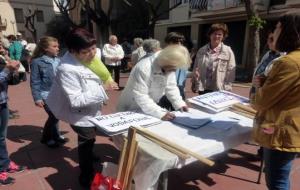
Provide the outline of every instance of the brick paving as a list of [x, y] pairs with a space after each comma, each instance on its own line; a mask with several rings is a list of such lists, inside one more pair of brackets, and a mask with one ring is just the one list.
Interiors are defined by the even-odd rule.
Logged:
[[[16, 184], [5, 186], [0, 186], [0, 190], [60, 190], [71, 189], [78, 190], [82, 189], [77, 182], [78, 172], [79, 174], [76, 143], [77, 145], [77, 138], [75, 134], [66, 123], [60, 122], [60, 128], [64, 135], [71, 140], [63, 146], [57, 149], [50, 149], [40, 143], [41, 131], [43, 127], [46, 117], [44, 110], [34, 106], [30, 91], [29, 81], [15, 86], [10, 86], [9, 91], [9, 104], [11, 109], [19, 111], [20, 118], [10, 120], [9, 124], [7, 144], [11, 159], [18, 163], [30, 167], [27, 171], [12, 175], [16, 180]], [[169, 190], [265, 190], [264, 176], [260, 185], [256, 183], [259, 167], [259, 162], [254, 159], [258, 147], [254, 145], [244, 144], [213, 158], [218, 162], [215, 167], [209, 168], [197, 163], [187, 166], [179, 170], [171, 170], [169, 173]], [[119, 153], [107, 136], [99, 135], [97, 138], [95, 149], [101, 156], [103, 160], [107, 161], [116, 162]], [[110, 99], [108, 105], [104, 106], [103, 113], [113, 113], [120, 91], [108, 91]], [[292, 177], [291, 190], [300, 189], [299, 173], [300, 162], [298, 158], [291, 175]], [[247, 97], [249, 88], [245, 85], [238, 85], [233, 90], [237, 93]], [[122, 73], [121, 78], [121, 86], [125, 85], [128, 75]], [[187, 97], [195, 95], [189, 89], [190, 84], [188, 82], [187, 89]], [[98, 162], [97, 166], [101, 166]]]

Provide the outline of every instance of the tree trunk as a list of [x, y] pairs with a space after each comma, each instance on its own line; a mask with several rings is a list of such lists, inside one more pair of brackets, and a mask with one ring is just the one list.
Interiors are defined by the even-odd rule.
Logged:
[[248, 24], [247, 25], [249, 30], [248, 37], [247, 45], [248, 49], [247, 50], [247, 54], [245, 66], [249, 80], [251, 80], [254, 70], [258, 62], [259, 56], [260, 43], [259, 30], [260, 30], [257, 26], [253, 25], [250, 25], [250, 20], [254, 17], [258, 17], [258, 13], [256, 9], [254, 3], [255, 5], [254, 1], [249, 0], [245, 0], [245, 5], [247, 14], [248, 22], [247, 20]]
[[154, 34], [155, 26], [156, 22], [149, 24], [148, 31], [148, 35], [149, 37], [154, 38]]
[[97, 24], [100, 34], [99, 39], [99, 43], [100, 47], [103, 47], [105, 43], [106, 44], [108, 42], [109, 34], [109, 27], [107, 26], [98, 26]]
[[259, 33], [259, 29], [256, 28], [252, 26], [251, 25], [250, 27], [248, 22], [249, 32], [249, 33], [247, 45], [248, 49], [247, 50], [247, 56], [245, 68], [246, 68], [249, 79], [251, 79], [253, 73], [256, 66], [258, 62], [259, 57], [260, 41]]

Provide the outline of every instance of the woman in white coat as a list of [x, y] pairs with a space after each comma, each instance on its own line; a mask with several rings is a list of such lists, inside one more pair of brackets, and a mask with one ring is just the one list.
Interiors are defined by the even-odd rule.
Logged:
[[[57, 68], [56, 78], [53, 82], [52, 87], [47, 99], [47, 103], [52, 112], [57, 118], [70, 124], [72, 128], [78, 135], [78, 147], [79, 165], [81, 172], [79, 177], [79, 181], [82, 186], [89, 187], [94, 175], [93, 160], [93, 147], [95, 142], [96, 132], [96, 126], [88, 120], [91, 118], [100, 115], [100, 110], [103, 104], [108, 98], [102, 84], [112, 80], [107, 69], [96, 55], [96, 39], [89, 32], [84, 29], [77, 28], [71, 31], [66, 38], [66, 44], [68, 48], [68, 52], [61, 58], [61, 63]], [[109, 74], [104, 76], [103, 72], [104, 71]], [[117, 88], [117, 83], [113, 83]]]
[[165, 94], [176, 110], [188, 111], [188, 107], [181, 97], [177, 86], [175, 72], [177, 68], [188, 68], [191, 61], [189, 55], [188, 51], [185, 47], [178, 45], [172, 45], [153, 55], [140, 60], [131, 72], [127, 83], [122, 93], [117, 107], [117, 111], [141, 111], [149, 115], [166, 120], [171, 120], [176, 116], [158, 105], [159, 101]]

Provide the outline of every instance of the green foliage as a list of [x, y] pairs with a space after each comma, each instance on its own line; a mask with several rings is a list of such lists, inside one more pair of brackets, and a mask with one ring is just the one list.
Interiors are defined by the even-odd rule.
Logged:
[[254, 27], [260, 30], [261, 29], [263, 28], [266, 23], [266, 21], [257, 16], [252, 16], [250, 20], [249, 21], [249, 25]]

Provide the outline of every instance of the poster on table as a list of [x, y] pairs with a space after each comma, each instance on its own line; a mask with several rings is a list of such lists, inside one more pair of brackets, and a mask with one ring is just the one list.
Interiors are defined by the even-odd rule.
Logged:
[[95, 124], [98, 128], [104, 132], [109, 135], [114, 135], [127, 131], [127, 129], [131, 126], [143, 126], [145, 127], [153, 125], [161, 122], [161, 120], [151, 116], [145, 114], [133, 112], [127, 111], [129, 112], [120, 112], [112, 114], [98, 116], [91, 119], [90, 121]]
[[201, 107], [206, 108], [213, 111], [218, 112], [223, 111], [229, 107], [237, 103], [248, 103], [249, 101], [249, 99], [233, 93], [226, 91], [217, 91], [215, 92], [207, 93], [203, 95], [196, 96], [189, 99], [187, 100], [191, 103]]

